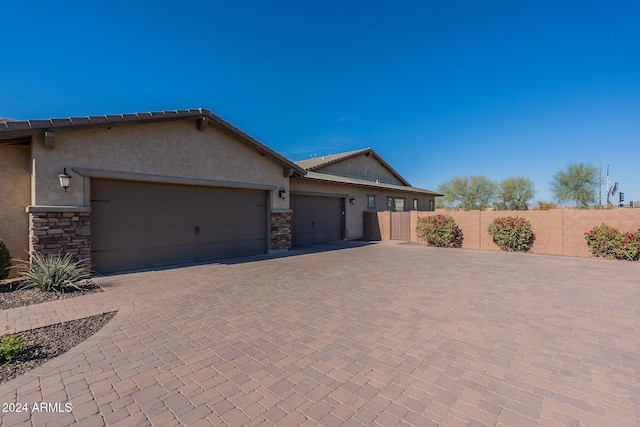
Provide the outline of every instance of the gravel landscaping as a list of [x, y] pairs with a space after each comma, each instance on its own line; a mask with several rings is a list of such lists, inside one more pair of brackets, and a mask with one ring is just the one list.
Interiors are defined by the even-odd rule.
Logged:
[[[18, 357], [8, 362], [0, 362], [0, 383], [6, 382], [60, 355], [88, 338], [99, 330], [113, 318], [116, 311], [21, 332], [15, 334], [16, 337], [24, 338], [24, 352]], [[70, 288], [63, 293], [53, 292], [44, 292], [37, 289], [20, 289], [20, 281], [13, 279], [0, 284], [0, 309], [8, 309], [75, 297], [103, 291], [95, 282], [88, 280], [77, 283], [78, 289]], [[5, 332], [0, 330], [0, 336]]]
[[44, 292], [37, 289], [22, 289], [18, 290], [19, 286], [19, 282], [15, 281], [0, 286], [0, 309], [6, 309], [19, 307], [34, 304], [75, 297], [97, 292], [104, 292], [94, 281], [86, 280], [77, 284], [80, 289], [70, 288], [63, 293], [51, 292]]
[[62, 354], [83, 341], [98, 331], [116, 315], [115, 311], [98, 315], [21, 332], [14, 335], [25, 339], [25, 351], [17, 358], [9, 362], [0, 362], [0, 383], [6, 382]]

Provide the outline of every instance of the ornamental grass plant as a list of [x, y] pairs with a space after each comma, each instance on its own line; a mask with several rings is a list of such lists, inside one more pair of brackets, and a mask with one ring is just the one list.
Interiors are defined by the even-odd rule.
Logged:
[[492, 221], [488, 228], [489, 234], [493, 237], [493, 241], [504, 251], [528, 252], [533, 245], [535, 238], [530, 222], [523, 218], [507, 216], [509, 217], [499, 217]]
[[37, 251], [32, 257], [31, 261], [18, 260], [18, 275], [22, 282], [21, 288], [36, 288], [42, 291], [49, 292], [63, 292], [69, 288], [80, 289], [75, 283], [90, 277], [90, 271], [85, 262], [74, 259], [73, 255], [68, 253], [63, 256], [61, 254], [51, 255], [52, 254], [44, 255]]
[[462, 231], [451, 216], [439, 214], [435, 215], [419, 218], [417, 222], [416, 231], [418, 237], [425, 241], [429, 246], [458, 248], [462, 246], [463, 239], [463, 235]]

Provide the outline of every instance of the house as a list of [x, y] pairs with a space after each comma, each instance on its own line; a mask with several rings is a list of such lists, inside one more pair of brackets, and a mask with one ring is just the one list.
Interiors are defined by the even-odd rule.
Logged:
[[420, 210], [427, 211], [435, 211], [435, 197], [442, 194], [412, 186], [371, 148], [315, 158], [295, 163], [306, 170], [307, 174], [292, 176], [290, 180], [292, 219], [292, 245], [320, 242], [341, 239], [363, 239], [363, 212]]
[[[187, 110], [28, 121], [0, 120], [0, 235], [15, 258], [25, 251], [47, 253], [70, 252], [80, 259], [88, 259], [97, 272], [111, 272], [288, 250], [292, 245], [363, 237], [362, 218], [365, 211], [422, 209], [432, 211], [437, 193], [412, 187], [373, 150], [367, 149], [293, 163], [205, 109]], [[61, 188], [59, 175], [70, 176], [68, 188]]]

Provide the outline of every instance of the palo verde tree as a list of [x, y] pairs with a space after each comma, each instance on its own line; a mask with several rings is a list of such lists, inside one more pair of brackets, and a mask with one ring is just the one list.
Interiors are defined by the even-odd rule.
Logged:
[[497, 190], [497, 185], [495, 182], [483, 175], [475, 175], [470, 177], [466, 176], [458, 176], [453, 178], [438, 185], [437, 190], [444, 195], [442, 202], [444, 206], [466, 210], [483, 210], [491, 205]]
[[519, 176], [514, 177], [509, 177], [504, 179], [500, 182], [498, 187], [495, 206], [497, 210], [528, 210], [528, 202], [533, 199], [535, 191], [533, 180]]
[[551, 181], [551, 189], [556, 200], [561, 204], [565, 203], [574, 202], [581, 207], [587, 207], [591, 204], [595, 204], [597, 200], [597, 192], [599, 183], [598, 178], [598, 169], [596, 165], [579, 162], [580, 163], [569, 163], [565, 170], [558, 170]]

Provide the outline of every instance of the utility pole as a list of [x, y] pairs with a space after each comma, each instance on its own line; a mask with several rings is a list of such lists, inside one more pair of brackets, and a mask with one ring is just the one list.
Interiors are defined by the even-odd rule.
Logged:
[[601, 208], [602, 204], [602, 165], [601, 158], [599, 158], [599, 171], [600, 175], [599, 182], [599, 205]]
[[608, 164], [607, 167], [606, 185], [607, 191], [607, 206], [610, 202], [610, 198], [611, 190], [609, 186], [610, 183], [609, 178], [609, 168], [610, 164]]

